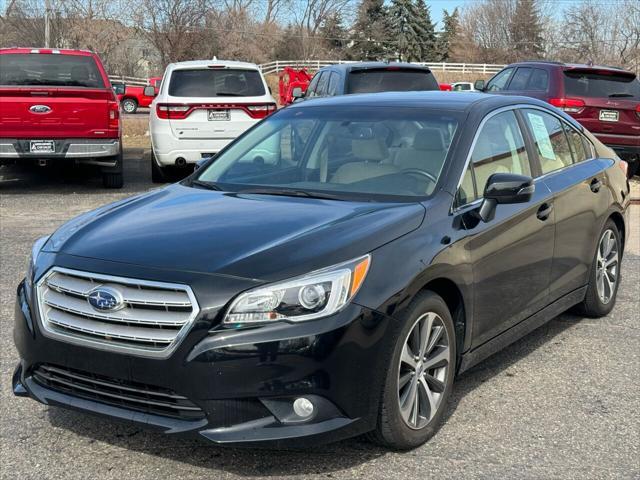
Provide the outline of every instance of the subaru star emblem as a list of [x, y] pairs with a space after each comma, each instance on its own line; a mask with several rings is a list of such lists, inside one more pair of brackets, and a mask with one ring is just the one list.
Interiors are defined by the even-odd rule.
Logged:
[[120, 309], [124, 306], [124, 302], [122, 294], [114, 288], [101, 286], [91, 291], [87, 299], [88, 303], [97, 311], [112, 311]]
[[51, 107], [50, 107], [46, 105], [34, 105], [29, 108], [30, 112], [41, 114], [48, 113], [51, 111]]

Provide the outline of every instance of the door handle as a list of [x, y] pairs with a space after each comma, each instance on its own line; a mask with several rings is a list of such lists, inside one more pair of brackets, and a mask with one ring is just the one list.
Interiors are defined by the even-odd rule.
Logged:
[[549, 203], [543, 203], [539, 208], [537, 212], [537, 218], [542, 221], [544, 221], [548, 219], [550, 215], [553, 210], [553, 204]]
[[591, 181], [590, 186], [590, 188], [593, 193], [598, 193], [600, 189], [602, 186], [602, 182], [596, 178], [595, 178]]

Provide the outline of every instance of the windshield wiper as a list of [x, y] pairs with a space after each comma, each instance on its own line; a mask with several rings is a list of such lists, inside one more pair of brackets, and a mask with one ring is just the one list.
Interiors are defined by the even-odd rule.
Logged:
[[301, 190], [289, 189], [265, 188], [257, 188], [253, 189], [246, 189], [235, 192], [238, 194], [252, 194], [275, 195], [297, 197], [301, 197], [323, 199], [342, 201], [344, 201], [344, 199], [336, 195], [327, 193], [318, 192]]
[[609, 94], [608, 97], [634, 97], [634, 95], [629, 93], [612, 93], [614, 94]]
[[216, 92], [216, 95], [214, 96], [227, 96], [236, 97], [245, 96], [245, 95], [237, 93], [227, 92]]
[[190, 183], [191, 186], [196, 186], [202, 188], [204, 188], [210, 190], [222, 191], [222, 188], [215, 184], [215, 183], [199, 180], [195, 179], [197, 180], [192, 180]]

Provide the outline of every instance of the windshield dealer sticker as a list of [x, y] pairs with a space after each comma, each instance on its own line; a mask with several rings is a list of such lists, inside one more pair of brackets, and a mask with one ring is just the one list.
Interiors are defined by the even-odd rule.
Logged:
[[540, 115], [528, 112], [527, 114], [541, 155], [546, 158], [550, 159], [554, 159], [556, 158], [547, 129], [545, 125], [544, 120]]

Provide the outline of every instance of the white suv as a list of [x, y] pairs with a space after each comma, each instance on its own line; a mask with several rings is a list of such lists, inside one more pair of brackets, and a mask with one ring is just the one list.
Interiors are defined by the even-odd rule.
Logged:
[[149, 125], [152, 145], [151, 165], [152, 169], [152, 180], [157, 183], [165, 181], [167, 167], [174, 166], [181, 167], [215, 154], [250, 127], [276, 110], [276, 104], [260, 70], [256, 64], [231, 61], [220, 61], [215, 59], [208, 61], [190, 61], [171, 64], [167, 67], [156, 98], [151, 106]]

